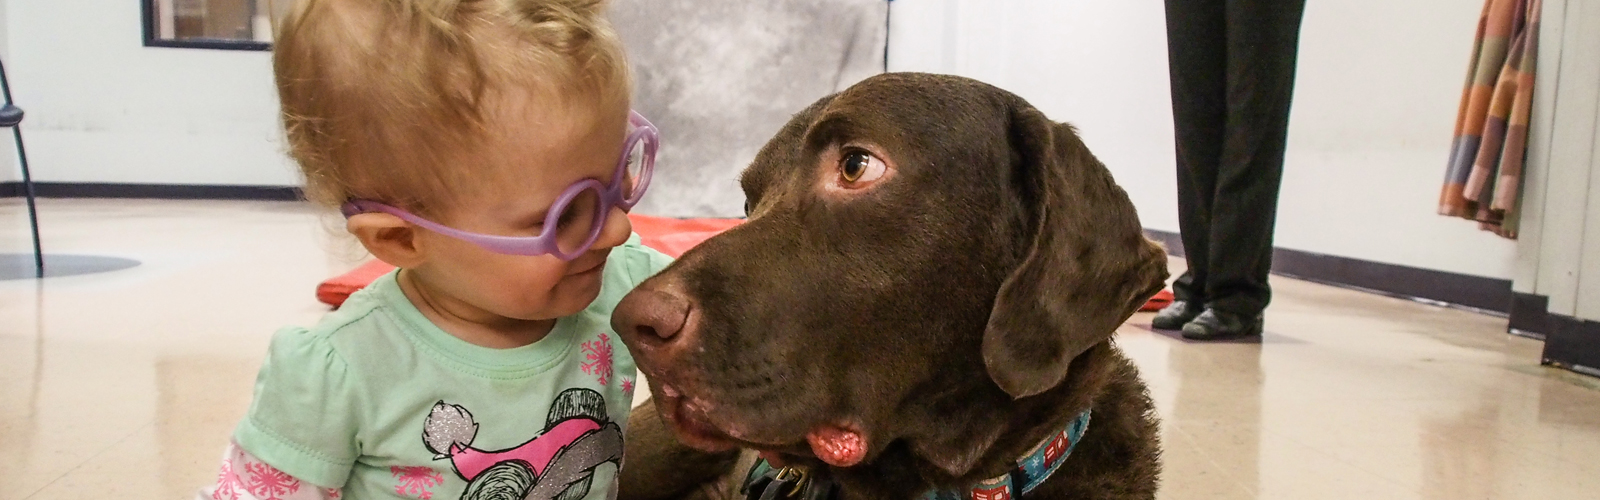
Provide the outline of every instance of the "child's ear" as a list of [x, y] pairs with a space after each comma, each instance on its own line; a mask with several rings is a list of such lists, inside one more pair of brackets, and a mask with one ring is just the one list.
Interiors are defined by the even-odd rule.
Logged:
[[414, 268], [424, 260], [424, 255], [420, 250], [417, 230], [399, 218], [385, 213], [361, 213], [347, 218], [347, 230], [358, 238], [365, 248], [378, 259], [400, 268]]

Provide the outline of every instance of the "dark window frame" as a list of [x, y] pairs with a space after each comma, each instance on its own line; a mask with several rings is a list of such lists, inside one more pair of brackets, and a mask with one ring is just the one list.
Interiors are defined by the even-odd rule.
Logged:
[[272, 43], [255, 41], [220, 39], [182, 39], [172, 40], [159, 38], [154, 4], [157, 0], [140, 0], [143, 20], [143, 46], [148, 47], [206, 49], [250, 51], [272, 51]]

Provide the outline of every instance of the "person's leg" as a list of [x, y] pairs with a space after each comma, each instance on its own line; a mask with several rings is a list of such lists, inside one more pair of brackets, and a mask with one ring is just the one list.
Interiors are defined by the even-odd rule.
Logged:
[[[1175, 133], [1179, 222], [1188, 268], [1173, 285], [1176, 300], [1195, 307], [1206, 302], [1212, 204], [1226, 121], [1226, 80], [1227, 63], [1224, 0], [1165, 0], [1170, 83]], [[1181, 311], [1172, 318], [1179, 326], [1199, 313], [1185, 314]]]
[[1272, 297], [1267, 281], [1271, 267], [1273, 232], [1283, 165], [1301, 19], [1305, 0], [1227, 0], [1227, 126], [1220, 159], [1209, 236], [1211, 243], [1205, 292], [1209, 308], [1253, 321], [1264, 309]]

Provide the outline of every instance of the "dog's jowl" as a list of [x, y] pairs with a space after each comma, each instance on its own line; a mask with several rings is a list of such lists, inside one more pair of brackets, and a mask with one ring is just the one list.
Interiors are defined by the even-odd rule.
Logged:
[[628, 499], [738, 497], [748, 471], [790, 467], [845, 499], [989, 498], [1088, 499], [1154, 498], [1160, 466], [1157, 425], [1150, 400], [1133, 364], [1110, 342], [1114, 332], [1167, 278], [1164, 251], [1144, 237], [1132, 203], [1069, 125], [1054, 122], [1016, 95], [973, 80], [924, 73], [876, 76], [800, 111], [761, 151], [740, 179], [750, 211], [748, 222], [707, 241], [629, 295], [618, 307], [612, 322], [650, 383], [653, 402], [634, 411], [626, 447], [621, 496]]

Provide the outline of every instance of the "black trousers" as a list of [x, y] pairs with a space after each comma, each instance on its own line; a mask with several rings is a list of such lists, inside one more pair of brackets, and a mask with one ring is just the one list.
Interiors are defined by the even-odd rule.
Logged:
[[1189, 269], [1174, 284], [1176, 299], [1201, 303], [1221, 311], [1250, 316], [1262, 312], [1272, 297], [1267, 281], [1271, 266], [1272, 244], [1304, 0], [1165, 0], [1172, 102], [1175, 126], [1180, 229]]

